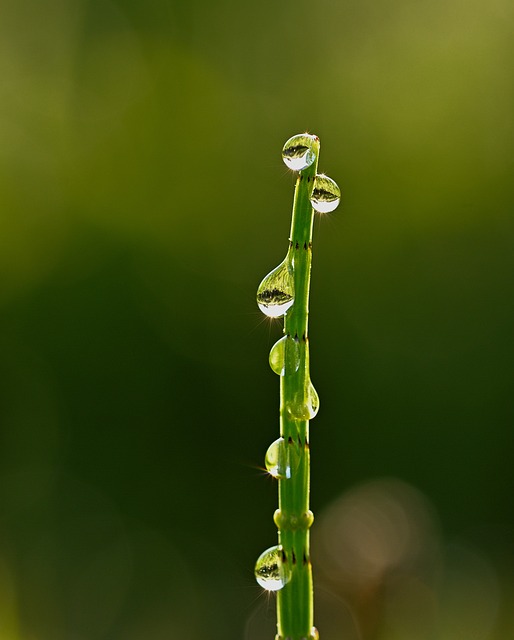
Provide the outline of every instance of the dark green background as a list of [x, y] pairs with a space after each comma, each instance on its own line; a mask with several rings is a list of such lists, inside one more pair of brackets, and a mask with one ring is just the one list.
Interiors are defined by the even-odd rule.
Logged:
[[[280, 323], [264, 321], [254, 302], [258, 282], [286, 253], [294, 181], [279, 154], [289, 136], [307, 130], [322, 138], [320, 168], [339, 182], [343, 195], [340, 209], [315, 224], [310, 325], [312, 375], [322, 406], [311, 428], [313, 510], [319, 515], [337, 496], [365, 481], [391, 476], [419, 490], [435, 508], [441, 549], [458, 541], [486, 563], [498, 586], [498, 612], [490, 629], [476, 640], [505, 639], [512, 633], [513, 489], [514, 162], [513, 5], [509, 0], [255, 2], [215, 1], [3, 0], [0, 21], [0, 640], [197, 640], [272, 638], [247, 630], [261, 592], [252, 579], [256, 555], [275, 542], [276, 486], [259, 471], [267, 445], [278, 436], [278, 381], [267, 365], [268, 350], [280, 335]], [[362, 639], [403, 640], [403, 635], [380, 624]], [[460, 640], [459, 632], [429, 637]]]

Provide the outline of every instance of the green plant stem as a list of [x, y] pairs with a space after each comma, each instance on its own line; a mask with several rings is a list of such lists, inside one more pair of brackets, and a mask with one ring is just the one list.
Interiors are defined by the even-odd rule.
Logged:
[[309, 364], [308, 321], [312, 247], [313, 210], [310, 201], [318, 163], [319, 143], [315, 143], [316, 160], [312, 165], [299, 173], [295, 187], [290, 242], [290, 251], [292, 255], [295, 292], [295, 302], [285, 316], [284, 333], [298, 343], [300, 351], [300, 365], [297, 372], [288, 371], [288, 358], [286, 352], [285, 375], [281, 376], [280, 391], [280, 426], [281, 434], [290, 449], [293, 468], [291, 478], [279, 480], [279, 508], [275, 515], [275, 522], [279, 530], [279, 542], [283, 550], [283, 559], [291, 571], [291, 580], [277, 593], [277, 627], [280, 640], [300, 640], [311, 637], [313, 625], [313, 589], [309, 542], [309, 531], [313, 518], [309, 508], [310, 474], [309, 433], [309, 420], [296, 417], [302, 413], [301, 407], [308, 407], [311, 387]]

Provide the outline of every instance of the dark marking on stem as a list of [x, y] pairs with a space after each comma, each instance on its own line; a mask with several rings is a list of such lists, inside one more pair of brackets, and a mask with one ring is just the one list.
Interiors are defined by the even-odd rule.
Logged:
[[311, 242], [313, 241], [309, 242], [308, 248], [311, 250], [312, 250], [313, 243]]
[[283, 563], [287, 563], [287, 556], [284, 549], [282, 547], [281, 554], [281, 558]]
[[289, 240], [289, 244], [290, 248], [294, 245], [293, 244], [292, 240]]
[[304, 242], [303, 249], [306, 250], [307, 250], [308, 246], [307, 247], [307, 242]]
[[294, 340], [297, 342], [299, 341], [298, 334], [299, 333], [295, 332]]
[[291, 436], [289, 436], [288, 439], [288, 444], [292, 445], [293, 444], [293, 440]]
[[295, 565], [296, 565], [297, 561], [296, 556], [294, 552], [294, 550], [292, 550], [292, 564]]
[[301, 448], [303, 444], [301, 438], [301, 437], [302, 436], [298, 435], [298, 443]]
[[302, 342], [306, 343], [308, 339], [306, 333], [304, 332], [302, 336]]
[[304, 566], [308, 564], [309, 562], [309, 560], [306, 554], [305, 549], [303, 552], [303, 564]]
[[305, 448], [307, 451], [310, 450], [310, 445], [308, 441], [306, 439], [305, 444]]
[[297, 240], [295, 247], [296, 250], [300, 249], [299, 248], [299, 243]]

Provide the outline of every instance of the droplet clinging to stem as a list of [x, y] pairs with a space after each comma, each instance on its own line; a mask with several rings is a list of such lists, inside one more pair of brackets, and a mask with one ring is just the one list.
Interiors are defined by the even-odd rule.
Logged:
[[328, 213], [334, 211], [339, 204], [341, 195], [340, 189], [334, 180], [323, 174], [318, 174], [315, 178], [314, 185], [310, 201], [312, 206], [317, 212], [324, 213]]
[[274, 269], [263, 279], [258, 288], [257, 295], [257, 302], [260, 310], [269, 317], [276, 318], [284, 316], [294, 303], [294, 297], [295, 295], [293, 269], [291, 251], [289, 251], [285, 259], [279, 266]]
[[316, 154], [315, 145], [320, 142], [316, 136], [306, 133], [296, 135], [290, 138], [285, 144], [283, 148], [282, 155], [284, 163], [291, 169], [295, 171], [300, 171], [312, 165], [316, 159]]
[[280, 437], [271, 444], [266, 453], [265, 460], [265, 465], [268, 472], [274, 477], [278, 479], [289, 479], [291, 476], [291, 472], [290, 449], [284, 438]]
[[270, 352], [269, 359], [270, 367], [276, 374], [281, 376], [294, 374], [298, 371], [300, 364], [300, 346], [297, 340], [289, 336], [284, 336], [274, 344]]
[[330, 178], [317, 172], [320, 143], [317, 136], [305, 133], [293, 136], [285, 143], [282, 153], [283, 161], [290, 169], [299, 172], [295, 189], [289, 250], [285, 260], [262, 280], [257, 293], [257, 303], [262, 312], [271, 317], [284, 317], [284, 336], [275, 343], [270, 352], [269, 361], [272, 370], [280, 376], [280, 437], [271, 444], [266, 453], [265, 464], [269, 474], [278, 479], [279, 503], [274, 519], [278, 529], [279, 544], [266, 550], [258, 559], [255, 568], [256, 581], [267, 591], [277, 591], [277, 640], [318, 640], [318, 633], [313, 624], [313, 591], [309, 531], [313, 518], [309, 505], [310, 465], [309, 421], [318, 413], [319, 398], [310, 378], [308, 325], [310, 278], [312, 254], [312, 231], [314, 210], [324, 214], [338, 207], [341, 195], [338, 185]]
[[269, 591], [277, 591], [283, 588], [289, 581], [291, 577], [291, 572], [283, 549], [281, 545], [277, 545], [268, 549], [261, 554], [258, 559], [255, 566], [255, 577], [260, 586]]

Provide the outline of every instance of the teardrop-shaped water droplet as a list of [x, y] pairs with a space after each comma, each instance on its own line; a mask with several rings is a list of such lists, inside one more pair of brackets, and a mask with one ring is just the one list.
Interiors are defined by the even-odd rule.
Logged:
[[315, 144], [320, 142], [316, 136], [305, 133], [296, 135], [290, 138], [285, 144], [283, 148], [282, 155], [284, 163], [291, 169], [295, 171], [300, 171], [308, 167], [313, 164], [316, 158]]
[[282, 589], [289, 580], [291, 576], [291, 572], [288, 565], [284, 560], [284, 553], [281, 545], [277, 545], [268, 549], [261, 554], [258, 559], [255, 566], [255, 577], [260, 586], [269, 591], [277, 591]]
[[284, 261], [264, 278], [260, 284], [257, 291], [257, 303], [261, 311], [269, 317], [277, 318], [284, 316], [294, 303], [294, 277], [290, 258], [286, 257]]
[[334, 180], [323, 174], [318, 174], [315, 178], [311, 199], [311, 205], [317, 212], [324, 213], [330, 212], [336, 209], [339, 204], [341, 195], [340, 189]]
[[289, 448], [283, 437], [281, 437], [273, 442], [267, 450], [265, 458], [265, 465], [268, 472], [274, 477], [278, 479], [289, 479], [291, 476], [290, 453]]
[[312, 419], [317, 415], [319, 408], [319, 397], [311, 381], [309, 381], [306, 391], [302, 391], [296, 394], [286, 405], [286, 410], [290, 418], [297, 420], [308, 420]]
[[298, 342], [289, 336], [284, 336], [274, 344], [270, 352], [269, 361], [271, 368], [277, 375], [283, 376], [292, 374], [298, 371], [300, 363], [300, 347]]
[[308, 397], [308, 401], [309, 419], [313, 418], [317, 415], [319, 408], [320, 401], [318, 394], [311, 381], [309, 388]]

